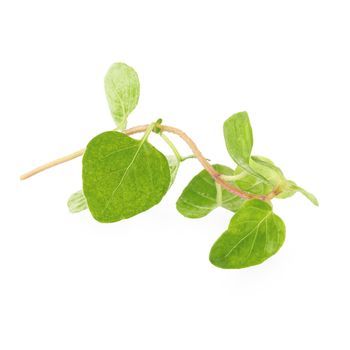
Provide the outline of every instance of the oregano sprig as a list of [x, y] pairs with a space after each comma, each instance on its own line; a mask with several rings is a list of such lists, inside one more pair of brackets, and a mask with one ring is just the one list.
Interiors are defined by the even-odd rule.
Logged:
[[[105, 75], [105, 89], [109, 106], [116, 125], [114, 130], [101, 133], [93, 138], [85, 148], [41, 166], [21, 176], [22, 181], [47, 169], [83, 155], [82, 170], [83, 189], [72, 194], [68, 201], [70, 212], [75, 213], [88, 209], [97, 221], [105, 223], [115, 222], [132, 217], [151, 208], [160, 202], [174, 182], [181, 163], [187, 159], [195, 158], [200, 162], [204, 169], [192, 179], [183, 191], [176, 204], [177, 210], [183, 215], [189, 218], [199, 218], [207, 215], [219, 206], [235, 213], [226, 231], [220, 236], [211, 249], [210, 260], [214, 265], [223, 268], [242, 268], [260, 264], [278, 251], [285, 239], [285, 224], [273, 211], [271, 200], [275, 198], [287, 198], [299, 191], [314, 204], [319, 205], [316, 197], [284, 176], [282, 170], [266, 157], [252, 155], [253, 145], [253, 133], [247, 112], [240, 112], [233, 115], [224, 122], [224, 136], [227, 149], [236, 166], [232, 168], [233, 164], [228, 166], [219, 164], [212, 165], [202, 154], [192, 139], [183, 131], [175, 127], [163, 125], [161, 118], [152, 123], [126, 129], [127, 119], [138, 103], [140, 86], [137, 74], [134, 69], [123, 63], [114, 63]], [[192, 155], [183, 157], [166, 133], [178, 135], [190, 148]], [[148, 142], [150, 133], [156, 133], [169, 147], [171, 155], [165, 155]], [[130, 136], [143, 132], [141, 139], [136, 139]]]

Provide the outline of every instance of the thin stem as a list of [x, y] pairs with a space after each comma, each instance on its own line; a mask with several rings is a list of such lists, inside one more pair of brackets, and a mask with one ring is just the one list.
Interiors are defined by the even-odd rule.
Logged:
[[[273, 198], [276, 195], [274, 191], [267, 195], [258, 195], [245, 192], [238, 188], [232, 185], [227, 182], [222, 178], [221, 174], [216, 171], [202, 154], [196, 145], [190, 137], [185, 133], [181, 130], [171, 126], [159, 125], [160, 130], [172, 133], [177, 135], [184, 140], [192, 151], [194, 155], [205, 169], [215, 181], [218, 184], [228, 191], [242, 198], [247, 199], [257, 199], [264, 200]], [[83, 155], [85, 148], [64, 157], [55, 160], [30, 171], [22, 175], [20, 178], [22, 180], [26, 179], [36, 174], [52, 167]], [[150, 125], [142, 125], [135, 127], [131, 128], [124, 131], [125, 134], [130, 135], [141, 132], [144, 132], [148, 129]]]
[[218, 206], [221, 206], [222, 204], [222, 189], [221, 185], [216, 182], [215, 181], [216, 189], [216, 201]]
[[182, 157], [173, 143], [164, 133], [160, 133], [161, 138], [165, 141], [172, 150], [178, 162], [181, 162], [183, 159], [183, 157]]
[[[24, 180], [43, 171], [63, 163], [74, 159], [83, 155], [85, 151], [85, 148], [65, 156], [57, 159], [45, 164], [38, 167], [30, 171], [25, 173], [20, 176], [20, 180]], [[142, 132], [146, 130], [148, 126], [149, 125], [142, 125], [135, 127], [131, 128], [124, 131], [125, 134], [130, 135]]]
[[190, 156], [186, 156], [181, 158], [181, 162], [185, 161], [185, 160], [197, 158], [196, 157], [195, 155], [188, 155]]
[[243, 178], [247, 175], [247, 172], [243, 171], [242, 172], [236, 175], [231, 175], [233, 176], [227, 175], [221, 175], [221, 177], [223, 180], [233, 182], [239, 180]]
[[57, 159], [46, 164], [40, 166], [30, 171], [25, 173], [20, 176], [20, 180], [24, 180], [47, 169], [71, 160], [76, 158], [82, 156], [85, 150], [86, 149], [82, 149], [66, 156]]
[[149, 125], [146, 130], [142, 138], [142, 141], [147, 141], [147, 140], [153, 129], [155, 125], [155, 123], [153, 123]]

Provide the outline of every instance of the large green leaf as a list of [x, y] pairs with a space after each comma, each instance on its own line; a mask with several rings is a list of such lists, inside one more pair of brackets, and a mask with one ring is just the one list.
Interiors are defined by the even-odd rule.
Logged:
[[285, 226], [282, 220], [272, 212], [272, 208], [268, 203], [257, 200], [246, 201], [232, 219], [228, 228], [215, 243], [212, 248], [210, 254], [210, 260], [215, 266], [223, 268], [243, 268], [259, 264], [276, 253], [282, 245], [285, 239]]
[[252, 130], [247, 112], [240, 112], [233, 115], [224, 122], [224, 136], [227, 149], [231, 157], [236, 163], [238, 165], [246, 171], [266, 182], [268, 182], [267, 179], [253, 169], [250, 165], [251, 153], [253, 145], [253, 135]]
[[127, 117], [135, 108], [138, 102], [140, 91], [140, 85], [137, 73], [133, 68], [123, 63], [114, 63], [109, 69], [105, 77], [105, 90], [109, 106], [114, 120], [119, 130], [124, 130], [127, 123]]
[[80, 191], [73, 193], [69, 198], [67, 204], [69, 209], [71, 213], [77, 213], [84, 210], [88, 208], [87, 204], [86, 199], [82, 191], [80, 189]]
[[[82, 190], [81, 190], [72, 194], [69, 198], [67, 204], [69, 209], [71, 213], [77, 213], [89, 208], [88, 207], [87, 202]], [[171, 187], [171, 186], [175, 180], [179, 167], [180, 163], [175, 156], [169, 155], [171, 156], [167, 156], [168, 166], [169, 164], [170, 176], [171, 179], [169, 187]]]
[[114, 222], [131, 217], [148, 209], [159, 203], [169, 188], [170, 180], [170, 174], [168, 162], [164, 155], [148, 143], [146, 139], [136, 140], [124, 134], [112, 131], [100, 134], [91, 140], [86, 149], [83, 159], [83, 191], [93, 217], [100, 222]]
[[[215, 182], [206, 170], [203, 170], [194, 177], [183, 191], [176, 204], [177, 210], [183, 215], [189, 218], [200, 218], [205, 216], [211, 212], [211, 211], [220, 206], [232, 211], [236, 211], [240, 207], [243, 202], [241, 198], [232, 194], [226, 190], [217, 187]], [[217, 164], [213, 166], [219, 173], [230, 176], [235, 174], [233, 170], [225, 166]], [[221, 191], [219, 195], [217, 191]]]

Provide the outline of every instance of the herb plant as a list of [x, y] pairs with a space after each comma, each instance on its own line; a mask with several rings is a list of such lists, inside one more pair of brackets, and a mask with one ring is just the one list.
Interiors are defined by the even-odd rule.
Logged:
[[[201, 153], [191, 138], [177, 128], [163, 125], [160, 119], [150, 124], [126, 129], [128, 117], [138, 103], [140, 88], [138, 76], [134, 69], [122, 63], [114, 63], [105, 75], [105, 89], [112, 116], [116, 124], [116, 129], [98, 135], [89, 142], [86, 148], [37, 168], [21, 176], [22, 180], [44, 170], [82, 155], [82, 189], [71, 196], [68, 201], [70, 212], [75, 213], [88, 209], [96, 220], [103, 223], [111, 223], [132, 217], [151, 208], [160, 202], [174, 181], [178, 170], [182, 162], [190, 158], [196, 158], [202, 165], [204, 169], [191, 180], [178, 199], [176, 205], [178, 211], [187, 218], [202, 218], [218, 207], [222, 207], [234, 213], [227, 229], [217, 240], [211, 249], [209, 259], [215, 266], [223, 268], [242, 268], [260, 264], [278, 251], [285, 239], [285, 226], [281, 218], [274, 213], [271, 201], [274, 198], [287, 198], [299, 191], [314, 204], [318, 205], [317, 199], [313, 195], [286, 178], [280, 168], [266, 157], [252, 155], [253, 136], [248, 114], [244, 112], [234, 114], [224, 122], [224, 136], [228, 153], [237, 166], [233, 168], [219, 164], [211, 165]], [[159, 135], [169, 146], [173, 154], [167, 157], [149, 143], [148, 138], [152, 132]], [[175, 134], [186, 142], [193, 154], [188, 157], [183, 157], [165, 133]], [[135, 139], [130, 136], [137, 133], [144, 133], [140, 140]]]

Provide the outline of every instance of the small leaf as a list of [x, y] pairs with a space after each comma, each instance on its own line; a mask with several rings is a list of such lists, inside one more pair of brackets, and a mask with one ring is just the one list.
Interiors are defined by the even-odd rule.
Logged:
[[[216, 183], [206, 170], [203, 170], [194, 177], [183, 191], [176, 204], [177, 210], [186, 217], [191, 218], [200, 218], [205, 216], [219, 206], [221, 206], [231, 211], [236, 211], [240, 207], [244, 200], [239, 197], [232, 194], [226, 190], [222, 189], [220, 204], [218, 203]], [[224, 175], [234, 175], [234, 171], [226, 166], [216, 164], [213, 166], [218, 172]]]
[[109, 69], [105, 77], [105, 90], [109, 106], [114, 120], [119, 130], [124, 130], [126, 127], [128, 115], [134, 110], [138, 102], [140, 91], [140, 85], [137, 73], [133, 68], [123, 63], [114, 63]]
[[[259, 156], [252, 156], [250, 163], [251, 168], [256, 172], [263, 176], [268, 182], [262, 180], [262, 179], [248, 173], [240, 179], [235, 182], [237, 186], [246, 192], [257, 194], [261, 194], [265, 195], [271, 192], [275, 187], [283, 184], [286, 180], [283, 174], [280, 169], [275, 166], [271, 160], [265, 157]], [[234, 174], [239, 175], [246, 171], [238, 166]]]
[[264, 177], [255, 171], [250, 165], [250, 161], [251, 153], [253, 145], [253, 137], [252, 130], [247, 112], [240, 112], [233, 115], [224, 122], [224, 136], [227, 149], [231, 157], [241, 168], [264, 181], [268, 182]]
[[285, 239], [285, 226], [282, 220], [272, 212], [271, 206], [268, 203], [253, 199], [245, 202], [232, 219], [228, 228], [215, 243], [212, 248], [210, 254], [210, 260], [215, 266], [228, 269], [228, 268], [237, 269], [256, 265], [261, 263], [276, 253], [282, 245]]
[[82, 191], [78, 191], [78, 192], [73, 193], [68, 200], [67, 204], [69, 209], [71, 213], [77, 213], [86, 209], [87, 209], [87, 204], [86, 199]]
[[320, 206], [319, 205], [317, 198], [311, 193], [300, 187], [296, 185], [292, 186], [292, 188], [302, 194], [308, 199], [316, 206]]
[[296, 193], [296, 192], [300, 192], [302, 194], [308, 199], [315, 205], [318, 206], [319, 204], [317, 198], [312, 194], [299, 186], [294, 182], [290, 180], [287, 180], [281, 187], [282, 192], [276, 196], [278, 197], [276, 198], [282, 198], [282, 199], [290, 197]]
[[249, 162], [253, 145], [253, 137], [252, 130], [247, 112], [241, 112], [236, 114], [235, 114], [229, 118], [224, 122], [224, 135], [227, 148], [230, 155], [235, 162], [239, 165], [243, 167], [246, 165], [249, 165]]
[[113, 222], [128, 218], [147, 210], [160, 202], [167, 191], [170, 183], [170, 174], [169, 167], [166, 157], [144, 139], [136, 140], [124, 134], [112, 130], [101, 134], [92, 139], [86, 149], [83, 159], [83, 191], [86, 197], [89, 208], [94, 218], [101, 222]]
[[283, 173], [280, 168], [275, 165], [271, 160], [265, 157], [261, 156], [252, 156], [251, 158], [251, 162], [249, 163], [256, 163], [264, 167], [265, 169], [268, 168], [272, 171], [269, 173], [274, 175], [273, 176], [277, 178], [283, 179], [285, 178]]
[[168, 162], [170, 173], [170, 183], [169, 187], [171, 187], [175, 180], [178, 170], [180, 166], [180, 162], [174, 155], [170, 155], [166, 157]]

